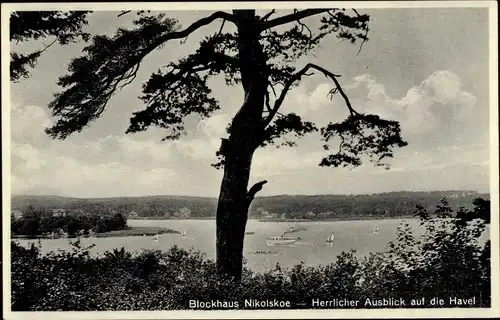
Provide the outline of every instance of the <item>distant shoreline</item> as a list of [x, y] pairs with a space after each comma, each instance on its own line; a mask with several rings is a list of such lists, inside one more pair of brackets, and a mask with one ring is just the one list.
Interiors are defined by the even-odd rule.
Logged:
[[[412, 215], [403, 215], [399, 216], [392, 216], [388, 217], [380, 216], [370, 216], [333, 218], [325, 219], [297, 219], [289, 218], [285, 219], [275, 218], [271, 218], [267, 219], [265, 218], [249, 217], [249, 220], [256, 220], [262, 222], [325, 222], [340, 221], [373, 220], [378, 220], [411, 219], [415, 219], [416, 217]], [[214, 220], [217, 218], [214, 216], [210, 217], [193, 217], [187, 218], [175, 217], [171, 218], [149, 217], [144, 217], [140, 219], [134, 219], [130, 218], [127, 220], [134, 220], [138, 221], [145, 220], [162, 220], [166, 221], [171, 220]]]
[[33, 237], [29, 237], [25, 235], [11, 235], [11, 239], [26, 239], [30, 240], [35, 239], [65, 239], [88, 238], [100, 238], [115, 237], [138, 236], [152, 236], [156, 234], [181, 234], [177, 231], [172, 229], [167, 228], [155, 227], [127, 227], [127, 229], [119, 230], [115, 230], [96, 234], [92, 236], [84, 236], [62, 237], [51, 238], [46, 236], [38, 235]]
[[250, 219], [257, 220], [261, 222], [322, 222], [345, 221], [350, 221], [381, 220], [386, 220], [405, 219], [409, 219], [409, 218], [413, 219], [416, 217], [412, 215], [403, 215], [401, 216], [393, 216], [389, 217], [377, 216], [355, 217], [329, 218], [331, 219], [281, 219], [277, 218], [273, 219], [251, 218]]

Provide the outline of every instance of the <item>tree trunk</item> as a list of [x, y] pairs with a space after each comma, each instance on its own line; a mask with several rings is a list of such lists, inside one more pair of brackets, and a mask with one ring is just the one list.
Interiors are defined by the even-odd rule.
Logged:
[[244, 102], [232, 121], [229, 140], [224, 140], [220, 150], [224, 158], [224, 173], [222, 181], [217, 210], [216, 253], [218, 275], [223, 279], [239, 281], [242, 273], [243, 247], [246, 223], [248, 218], [248, 210], [253, 194], [249, 197], [247, 190], [253, 154], [258, 144], [258, 140], [262, 129], [262, 114], [264, 106], [264, 99], [267, 88], [267, 78], [265, 74], [265, 61], [263, 52], [258, 40], [257, 21], [255, 15], [255, 10], [235, 10], [234, 14], [238, 17], [238, 36], [241, 79], [245, 94]]
[[249, 203], [246, 198], [250, 169], [252, 155], [253, 153], [237, 144], [233, 144], [231, 152], [227, 154], [225, 161], [225, 166], [217, 210], [217, 266], [218, 274], [224, 279], [231, 279], [239, 281], [241, 277], [243, 258], [243, 250], [244, 236], [248, 213], [248, 209]]

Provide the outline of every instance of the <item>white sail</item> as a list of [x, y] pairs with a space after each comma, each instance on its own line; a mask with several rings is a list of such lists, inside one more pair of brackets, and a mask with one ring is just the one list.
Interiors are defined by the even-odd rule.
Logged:
[[331, 233], [327, 240], [327, 242], [333, 242], [335, 238], [334, 234], [332, 233]]

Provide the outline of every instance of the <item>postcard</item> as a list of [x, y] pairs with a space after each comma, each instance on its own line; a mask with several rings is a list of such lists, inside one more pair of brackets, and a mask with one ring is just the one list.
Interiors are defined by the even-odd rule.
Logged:
[[278, 319], [337, 318], [500, 317], [499, 293], [498, 64], [497, 3], [492, 1], [364, 2], [216, 2], [16, 3], [2, 4], [2, 95], [3, 302], [5, 319], [68, 319], [269, 318]]

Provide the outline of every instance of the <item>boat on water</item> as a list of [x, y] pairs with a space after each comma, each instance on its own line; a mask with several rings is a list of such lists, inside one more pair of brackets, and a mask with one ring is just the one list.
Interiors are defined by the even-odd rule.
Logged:
[[334, 233], [331, 233], [327, 239], [326, 242], [329, 243], [333, 243], [335, 239]]
[[256, 233], [252, 231], [247, 231], [249, 232], [245, 232], [245, 235], [253, 235]]
[[265, 239], [266, 243], [266, 245], [286, 245], [295, 243], [301, 240], [301, 238], [299, 237], [290, 237], [284, 236], [285, 232], [283, 235], [268, 238]]
[[302, 231], [306, 231], [307, 229], [305, 227], [301, 226], [302, 227], [298, 227], [294, 224], [291, 224], [285, 231], [285, 233], [293, 233]]
[[156, 234], [153, 236], [153, 242], [158, 242], [159, 240], [159, 236], [160, 235]]
[[377, 227], [376, 226], [373, 232], [374, 234], [378, 234], [379, 232], [379, 228]]
[[187, 232], [184, 230], [181, 234], [182, 237], [186, 237], [187, 236]]
[[260, 250], [258, 251], [256, 251], [251, 254], [253, 254], [257, 255], [264, 254], [276, 254], [278, 251], [261, 250]]

